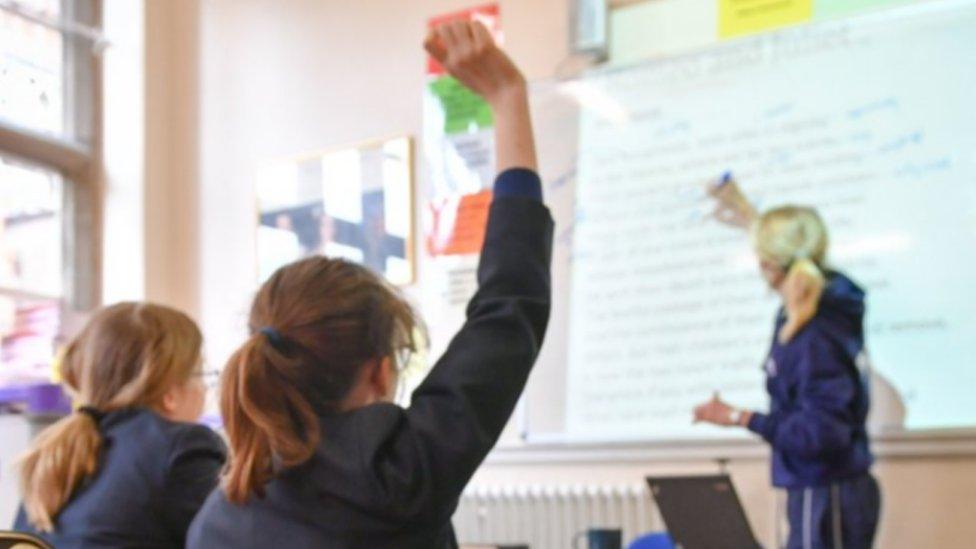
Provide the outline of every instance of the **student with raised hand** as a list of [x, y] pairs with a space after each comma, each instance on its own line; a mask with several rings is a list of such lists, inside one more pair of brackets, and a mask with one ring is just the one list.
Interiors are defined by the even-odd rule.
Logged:
[[415, 314], [403, 298], [379, 277], [360, 265], [324, 257], [308, 258], [279, 269], [258, 291], [249, 314], [250, 337], [231, 357], [223, 374], [221, 407], [232, 454], [220, 489], [211, 495], [191, 527], [188, 544], [191, 548], [235, 547], [344, 548], [440, 548], [457, 546], [450, 520], [466, 484], [495, 443], [512, 412], [542, 343], [550, 310], [550, 260], [553, 224], [541, 196], [524, 78], [480, 23], [454, 22], [433, 29], [425, 44], [427, 50], [463, 83], [486, 99], [493, 109], [496, 127], [498, 171], [478, 273], [479, 289], [468, 305], [466, 322], [411, 399], [407, 410], [392, 403], [399, 368], [414, 345]]
[[750, 230], [763, 278], [781, 297], [783, 304], [776, 318], [771, 347], [764, 365], [771, 405], [768, 412], [735, 409], [717, 395], [694, 410], [695, 420], [722, 426], [748, 428], [772, 446], [772, 484], [787, 491], [789, 528], [788, 549], [815, 548], [867, 549], [872, 546], [879, 518], [880, 490], [869, 470], [873, 461], [866, 427], [869, 399], [860, 363], [866, 360], [863, 325], [865, 292], [846, 276], [826, 266], [828, 239], [826, 226], [813, 208], [784, 205], [758, 214], [736, 184], [727, 177], [710, 191], [717, 201], [716, 218], [731, 225]]
[[203, 411], [205, 388], [202, 378], [201, 335], [195, 323], [186, 315], [168, 307], [143, 303], [122, 303], [99, 310], [67, 348], [60, 367], [63, 381], [81, 407], [39, 434], [19, 463], [23, 502], [13, 529], [38, 535], [59, 549], [86, 548], [183, 548], [189, 524], [209, 493], [216, 487], [226, 451], [224, 444], [209, 428], [194, 423]]

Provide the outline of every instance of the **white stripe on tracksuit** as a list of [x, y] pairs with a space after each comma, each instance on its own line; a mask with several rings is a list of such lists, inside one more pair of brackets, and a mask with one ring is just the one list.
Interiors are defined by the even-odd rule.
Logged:
[[[833, 549], [843, 549], [842, 522], [842, 517], [840, 501], [840, 487], [836, 482], [830, 485], [830, 496], [831, 522], [833, 537]], [[804, 488], [803, 513], [803, 539], [804, 549], [813, 549], [812, 515], [813, 507], [813, 490], [810, 488]]]
[[803, 539], [804, 549], [812, 549], [812, 488], [804, 488], [803, 513]]
[[831, 488], [832, 525], [833, 529], [834, 549], [843, 549], [842, 523], [842, 519], [840, 495], [840, 487], [838, 483], [832, 483]]

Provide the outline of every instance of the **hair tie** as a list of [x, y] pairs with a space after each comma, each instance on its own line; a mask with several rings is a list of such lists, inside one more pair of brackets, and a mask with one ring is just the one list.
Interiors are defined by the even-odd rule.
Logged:
[[265, 335], [273, 346], [277, 347], [282, 345], [283, 341], [282, 337], [278, 331], [271, 327], [263, 327], [259, 329], [259, 333]]
[[105, 413], [99, 410], [94, 407], [85, 405], [87, 406], [82, 406], [76, 409], [76, 412], [89, 417], [97, 424], [105, 417]]

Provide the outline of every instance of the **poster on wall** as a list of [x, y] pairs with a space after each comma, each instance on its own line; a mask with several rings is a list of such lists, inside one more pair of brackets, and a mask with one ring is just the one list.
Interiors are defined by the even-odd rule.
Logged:
[[717, 0], [718, 38], [729, 38], [773, 30], [786, 26], [856, 14], [879, 8], [891, 7], [911, 2], [914, 0]]
[[[424, 194], [423, 214], [425, 266], [425, 282], [423, 290], [424, 313], [429, 325], [431, 353], [437, 357], [464, 319], [465, 306], [477, 288], [476, 275], [478, 257], [484, 238], [488, 212], [492, 199], [492, 185], [495, 174], [494, 120], [489, 104], [448, 74], [436, 60], [428, 58], [426, 69], [427, 77], [424, 96], [424, 152], [428, 173], [428, 182]], [[476, 20], [484, 24], [499, 43], [503, 40], [498, 4], [488, 4], [445, 14], [429, 19], [428, 28], [453, 20]]]
[[726, 38], [770, 30], [787, 25], [805, 22], [811, 19], [813, 11], [813, 0], [719, 0], [719, 37]]
[[[447, 73], [435, 59], [428, 58], [426, 69], [427, 79], [424, 101], [425, 158], [429, 167], [431, 193], [433, 198], [474, 193], [490, 188], [494, 172], [494, 122], [490, 107], [484, 100]], [[428, 21], [428, 29], [452, 20], [477, 20], [484, 24], [499, 43], [503, 39], [500, 27], [499, 9], [497, 4], [489, 4], [435, 17]]]
[[412, 142], [405, 136], [324, 152], [272, 161], [259, 168], [256, 186], [258, 209], [257, 255], [260, 280], [265, 280], [278, 268], [295, 260], [315, 255], [343, 258], [367, 266], [395, 285], [406, 285], [414, 281], [413, 226]]
[[909, 3], [915, 0], [816, 0], [814, 17], [818, 19], [824, 19], [854, 14], [880, 8], [893, 7], [903, 4]]

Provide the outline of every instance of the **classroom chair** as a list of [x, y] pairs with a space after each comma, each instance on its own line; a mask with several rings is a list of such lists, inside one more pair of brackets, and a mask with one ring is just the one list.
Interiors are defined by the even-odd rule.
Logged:
[[0, 531], [0, 549], [55, 549], [41, 539], [31, 535], [19, 532], [5, 531]]
[[674, 543], [668, 534], [664, 532], [658, 532], [656, 533], [650, 533], [634, 540], [628, 545], [628, 549], [675, 549]]

